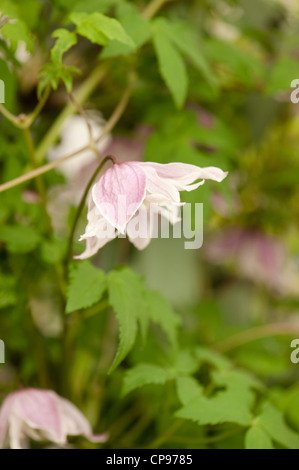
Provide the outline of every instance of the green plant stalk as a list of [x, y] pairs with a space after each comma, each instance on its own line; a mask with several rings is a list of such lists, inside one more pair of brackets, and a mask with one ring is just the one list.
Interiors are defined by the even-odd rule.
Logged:
[[75, 232], [80, 216], [85, 205], [85, 202], [88, 195], [90, 189], [97, 176], [100, 172], [104, 166], [106, 162], [110, 161], [114, 162], [114, 158], [111, 156], [106, 156], [102, 161], [93, 174], [89, 181], [87, 185], [76, 212], [75, 216], [71, 230], [68, 242], [67, 257], [67, 261], [66, 266], [68, 267], [69, 264], [71, 259], [72, 253], [72, 248], [73, 240]]

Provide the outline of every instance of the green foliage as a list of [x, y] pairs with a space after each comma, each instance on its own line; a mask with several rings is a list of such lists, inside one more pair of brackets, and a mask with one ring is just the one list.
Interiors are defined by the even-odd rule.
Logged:
[[[34, 170], [34, 156], [41, 166], [51, 147], [57, 144], [68, 153], [84, 138], [66, 125], [75, 110], [67, 93], [74, 92], [86, 134], [86, 119], [104, 126], [96, 111], [111, 124], [111, 145], [99, 150], [103, 156], [111, 152], [120, 161], [143, 160], [160, 163], [181, 162], [201, 167], [216, 166], [230, 173], [221, 184], [209, 180], [195, 191], [181, 193], [181, 201], [204, 204], [204, 246], [199, 250], [183, 250], [183, 240], [153, 240], [145, 250], [138, 251], [126, 240], [116, 239], [101, 249], [92, 262], [66, 259], [71, 224], [91, 168], [88, 153], [82, 153], [82, 166], [74, 179], [43, 166], [39, 180], [12, 181], [12, 188], [0, 193], [0, 339], [5, 342], [7, 364], [0, 364], [0, 402], [11, 391], [24, 387], [50, 388], [67, 397], [86, 414], [95, 432], [109, 432], [109, 441], [100, 445], [76, 440], [72, 446], [119, 448], [192, 448], [299, 449], [299, 418], [298, 365], [290, 361], [290, 341], [297, 336], [298, 287], [299, 137], [298, 103], [290, 102], [291, 81], [298, 78], [298, 14], [293, 2], [270, 2], [266, 0], [243, 0], [239, 2], [161, 2], [121, 0], [0, 0], [0, 78], [5, 84], [5, 95], [0, 122], [0, 185]], [[87, 216], [82, 210], [75, 233], [83, 234]], [[28, 133], [21, 128], [28, 115], [34, 119]]]
[[58, 38], [57, 39], [54, 46], [51, 51], [51, 58], [54, 63], [57, 63], [62, 62], [62, 57], [65, 52], [69, 50], [72, 46], [76, 44], [77, 40], [77, 38], [75, 34], [65, 29], [58, 29], [53, 32], [52, 36], [56, 38]]
[[299, 449], [299, 435], [290, 429], [286, 424], [284, 420], [283, 413], [273, 407], [270, 403], [266, 403], [263, 407], [262, 411], [260, 415], [257, 419], [259, 424], [262, 428], [273, 440], [286, 447], [292, 449]]
[[123, 44], [118, 41], [110, 41], [108, 45], [104, 49], [101, 54], [101, 58], [114, 57], [120, 55], [126, 55], [131, 53], [142, 46], [150, 38], [151, 34], [149, 23], [145, 18], [141, 16], [137, 8], [133, 4], [126, 2], [120, 2], [116, 10], [116, 14], [119, 21], [125, 30], [129, 32], [135, 46]]
[[246, 449], [273, 449], [273, 446], [270, 438], [262, 428], [256, 425], [254, 425], [247, 431], [245, 439], [245, 445]]
[[109, 300], [115, 312], [119, 325], [119, 344], [117, 352], [110, 370], [111, 373], [121, 362], [132, 348], [137, 334], [138, 327], [138, 323], [142, 323], [146, 313], [146, 307], [143, 294], [144, 290], [143, 284], [140, 277], [127, 268], [117, 271], [112, 271], [108, 277], [108, 282]]
[[76, 25], [77, 29], [77, 33], [85, 37], [95, 44], [104, 45], [108, 44], [108, 40], [116, 40], [130, 46], [134, 46], [134, 42], [116, 19], [108, 17], [100, 13], [96, 12], [91, 14], [83, 13], [72, 13], [70, 16], [70, 21]]
[[32, 227], [20, 225], [8, 226], [9, 225], [0, 227], [0, 240], [6, 243], [7, 248], [9, 252], [17, 254], [22, 254], [27, 253], [32, 251], [36, 248], [40, 241], [40, 236], [38, 232]]
[[159, 26], [159, 24], [154, 24], [153, 29], [153, 43], [157, 56], [160, 73], [171, 93], [174, 101], [177, 107], [181, 108], [185, 101], [187, 93], [188, 81], [186, 67], [182, 58], [179, 52], [173, 45], [163, 30]]
[[106, 276], [104, 271], [95, 267], [88, 261], [84, 261], [71, 265], [69, 273], [69, 282], [67, 290], [67, 298], [66, 313], [70, 313], [74, 311], [92, 306], [100, 300], [106, 288]]

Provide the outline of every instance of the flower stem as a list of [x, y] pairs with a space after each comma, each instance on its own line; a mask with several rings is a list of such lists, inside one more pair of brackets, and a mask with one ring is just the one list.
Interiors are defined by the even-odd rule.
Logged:
[[85, 202], [90, 189], [97, 176], [100, 172], [104, 166], [106, 162], [110, 160], [114, 163], [114, 158], [111, 156], [106, 156], [102, 161], [93, 174], [89, 181], [87, 185], [76, 212], [75, 216], [71, 230], [68, 242], [67, 259], [67, 266], [68, 266], [72, 256], [72, 250], [73, 240], [78, 221], [79, 221], [80, 216], [85, 205]]
[[213, 348], [222, 353], [226, 352], [248, 343], [254, 341], [271, 336], [288, 335], [292, 336], [295, 334], [299, 334], [299, 324], [291, 322], [283, 322], [279, 323], [274, 323], [253, 328], [243, 331], [221, 341], [215, 344]]
[[165, 4], [172, 1], [176, 1], [174, 0], [153, 0], [153, 1], [149, 3], [149, 4], [144, 10], [142, 13], [142, 15], [144, 18], [151, 19], [164, 5]]

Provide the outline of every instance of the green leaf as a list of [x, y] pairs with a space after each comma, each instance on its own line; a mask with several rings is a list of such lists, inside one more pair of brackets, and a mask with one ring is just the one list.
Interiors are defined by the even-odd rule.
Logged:
[[168, 301], [158, 292], [151, 291], [145, 290], [145, 298], [147, 306], [148, 318], [154, 323], [158, 324], [164, 332], [172, 345], [176, 347], [177, 341], [177, 329], [181, 322], [179, 317], [174, 311]]
[[40, 241], [40, 237], [34, 228], [28, 226], [18, 225], [12, 226], [6, 226], [0, 228], [0, 240], [6, 243], [6, 248], [12, 253], [21, 254], [27, 253], [32, 251], [36, 248]]
[[185, 64], [180, 54], [172, 44], [167, 35], [157, 27], [153, 28], [154, 37], [153, 38], [153, 42], [158, 61], [159, 69], [160, 73], [171, 93], [175, 103], [178, 108], [181, 108], [186, 98], [188, 85], [188, 79]]
[[69, 50], [72, 46], [76, 44], [77, 40], [76, 34], [65, 29], [58, 29], [53, 32], [52, 37], [58, 38], [57, 39], [54, 46], [51, 51], [51, 58], [53, 62], [62, 62], [62, 57], [65, 52]]
[[263, 429], [256, 425], [250, 428], [247, 432], [245, 436], [245, 448], [248, 449], [273, 449], [273, 446], [271, 440], [268, 435]]
[[130, 35], [135, 43], [135, 47], [129, 46], [125, 44], [122, 44], [117, 41], [111, 41], [101, 53], [101, 57], [105, 58], [129, 54], [137, 48], [142, 46], [151, 36], [151, 31], [148, 20], [141, 16], [136, 6], [127, 2], [123, 2], [118, 6], [116, 15], [125, 30], [130, 32]]
[[146, 305], [144, 299], [144, 287], [140, 277], [128, 268], [124, 268], [118, 271], [114, 271], [110, 272], [108, 279], [109, 301], [115, 312], [119, 325], [119, 344], [117, 352], [110, 370], [111, 373], [126, 356], [133, 346], [135, 341], [138, 327], [138, 322], [142, 322], [146, 315]]
[[[212, 375], [216, 389], [221, 387], [220, 391], [210, 397], [205, 396], [201, 393], [201, 389], [198, 389], [199, 394], [195, 395], [195, 383], [192, 384], [194, 395], [176, 414], [179, 417], [192, 420], [201, 425], [216, 424], [230, 422], [245, 426], [251, 425], [252, 417], [251, 409], [253, 405], [255, 396], [253, 392], [252, 388], [256, 388], [257, 385], [250, 375], [237, 371], [231, 371], [221, 372], [215, 371]], [[186, 395], [183, 395], [184, 400], [188, 401]], [[225, 390], [222, 389], [224, 385]]]
[[173, 379], [175, 375], [171, 371], [156, 365], [143, 363], [140, 363], [135, 367], [126, 372], [125, 375], [123, 387], [123, 394], [127, 394], [133, 390], [137, 388], [141, 387], [147, 384], [165, 384], [169, 380]]
[[291, 83], [294, 78], [297, 78], [299, 70], [298, 61], [289, 57], [282, 57], [275, 62], [268, 79], [266, 82], [266, 86], [265, 93], [269, 95], [274, 94], [280, 91], [289, 91], [290, 89]]
[[203, 396], [203, 389], [194, 377], [179, 377], [176, 381], [177, 390], [178, 396], [182, 404], [185, 405], [190, 402], [197, 397], [199, 397]]
[[59, 262], [62, 261], [64, 255], [66, 250], [65, 249], [65, 245], [64, 240], [60, 240], [56, 239], [55, 240], [47, 241], [42, 244], [41, 249], [41, 253], [42, 259], [46, 262], [50, 264], [54, 264]]
[[106, 275], [104, 271], [94, 266], [88, 261], [81, 261], [72, 265], [69, 272], [69, 281], [67, 289], [67, 298], [66, 313], [68, 313], [84, 308], [90, 307], [100, 301], [107, 286], [106, 281]]
[[276, 409], [269, 403], [265, 403], [263, 407], [262, 412], [258, 419], [259, 424], [268, 435], [275, 441], [290, 449], [299, 449], [299, 435], [289, 428], [285, 422], [282, 412]]
[[230, 369], [232, 366], [231, 362], [225, 357], [222, 355], [210, 349], [202, 347], [197, 347], [195, 350], [195, 356], [202, 362], [207, 362], [216, 367], [216, 368], [221, 370], [226, 369]]
[[49, 85], [55, 90], [57, 90], [60, 79], [63, 82], [69, 94], [72, 89], [72, 82], [74, 74], [79, 74], [82, 72], [75, 67], [66, 67], [64, 64], [55, 62], [55, 63], [46, 64], [41, 71], [39, 75], [40, 80], [38, 86], [38, 96], [40, 97], [44, 89]]
[[119, 22], [115, 19], [109, 17], [97, 12], [90, 14], [77, 12], [70, 15], [70, 21], [74, 23], [77, 27], [77, 32], [88, 39], [92, 42], [101, 45], [106, 45], [109, 39], [111, 40], [115, 40], [133, 47], [134, 43], [130, 36], [125, 31]]
[[22, 9], [20, 10], [17, 4], [11, 0], [1, 0], [0, 10], [3, 15], [7, 15], [10, 21], [5, 24], [1, 29], [1, 33], [5, 38], [9, 39], [11, 46], [14, 51], [17, 49], [19, 41], [24, 41], [28, 49], [32, 52], [33, 46], [33, 41], [32, 36], [22, 14]]

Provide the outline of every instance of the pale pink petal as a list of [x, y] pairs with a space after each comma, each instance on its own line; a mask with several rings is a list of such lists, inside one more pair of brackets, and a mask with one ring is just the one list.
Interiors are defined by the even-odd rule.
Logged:
[[57, 400], [58, 396], [53, 392], [48, 390], [28, 389], [25, 389], [19, 392], [16, 392], [18, 396], [15, 405], [15, 410], [19, 417], [23, 419], [26, 424], [31, 427], [47, 431], [47, 433], [51, 435], [54, 442], [62, 442], [62, 430], [61, 421], [58, 408]]
[[176, 187], [173, 181], [164, 179], [159, 176], [157, 172], [153, 167], [149, 166], [144, 166], [144, 171], [146, 175], [146, 188], [147, 194], [151, 195], [152, 199], [158, 199], [162, 197], [165, 202], [173, 201], [179, 203], [180, 201], [180, 197], [179, 192]]
[[20, 417], [12, 413], [9, 420], [9, 444], [11, 449], [24, 449], [28, 448], [28, 439], [26, 435], [25, 427], [24, 423]]
[[2, 448], [5, 446], [7, 435], [9, 423], [9, 418], [12, 408], [15, 394], [11, 392], [5, 399], [2, 404], [0, 411], [0, 448]]
[[93, 442], [105, 442], [109, 436], [106, 434], [94, 435], [91, 428], [90, 424], [84, 415], [69, 401], [63, 398], [59, 397], [59, 406], [60, 412], [62, 419], [63, 431], [64, 435], [83, 435], [88, 439]]
[[[79, 255], [74, 256], [74, 259], [86, 259], [96, 254], [98, 251], [100, 249], [117, 236], [117, 232], [115, 230], [115, 234], [113, 238], [109, 237], [103, 238], [102, 239], [95, 236], [88, 238], [86, 238], [86, 247], [84, 251]], [[83, 236], [79, 239], [82, 240], [84, 239]]]
[[150, 216], [150, 212], [145, 206], [141, 206], [138, 211], [136, 215], [130, 220], [127, 226], [126, 231], [128, 237], [130, 241], [138, 250], [142, 250], [147, 247], [151, 240], [154, 228], [154, 222]]
[[134, 162], [126, 162], [128, 163], [115, 164], [107, 170], [97, 183], [93, 186], [92, 193], [93, 199], [101, 214], [115, 227], [123, 233], [127, 223], [141, 205], [145, 197], [146, 179], [144, 171], [140, 168], [138, 164]]
[[[220, 182], [227, 176], [228, 172], [223, 172], [220, 168], [214, 167], [207, 167], [201, 168], [195, 165], [173, 162], [175, 163], [162, 164], [151, 162], [140, 162], [139, 165], [146, 170], [146, 168], [154, 168], [160, 178], [164, 178], [167, 180], [171, 180], [179, 191], [184, 190], [193, 190], [199, 185], [191, 187], [188, 185], [199, 179], [203, 180], [210, 179]], [[203, 185], [203, 182], [199, 183]]]

